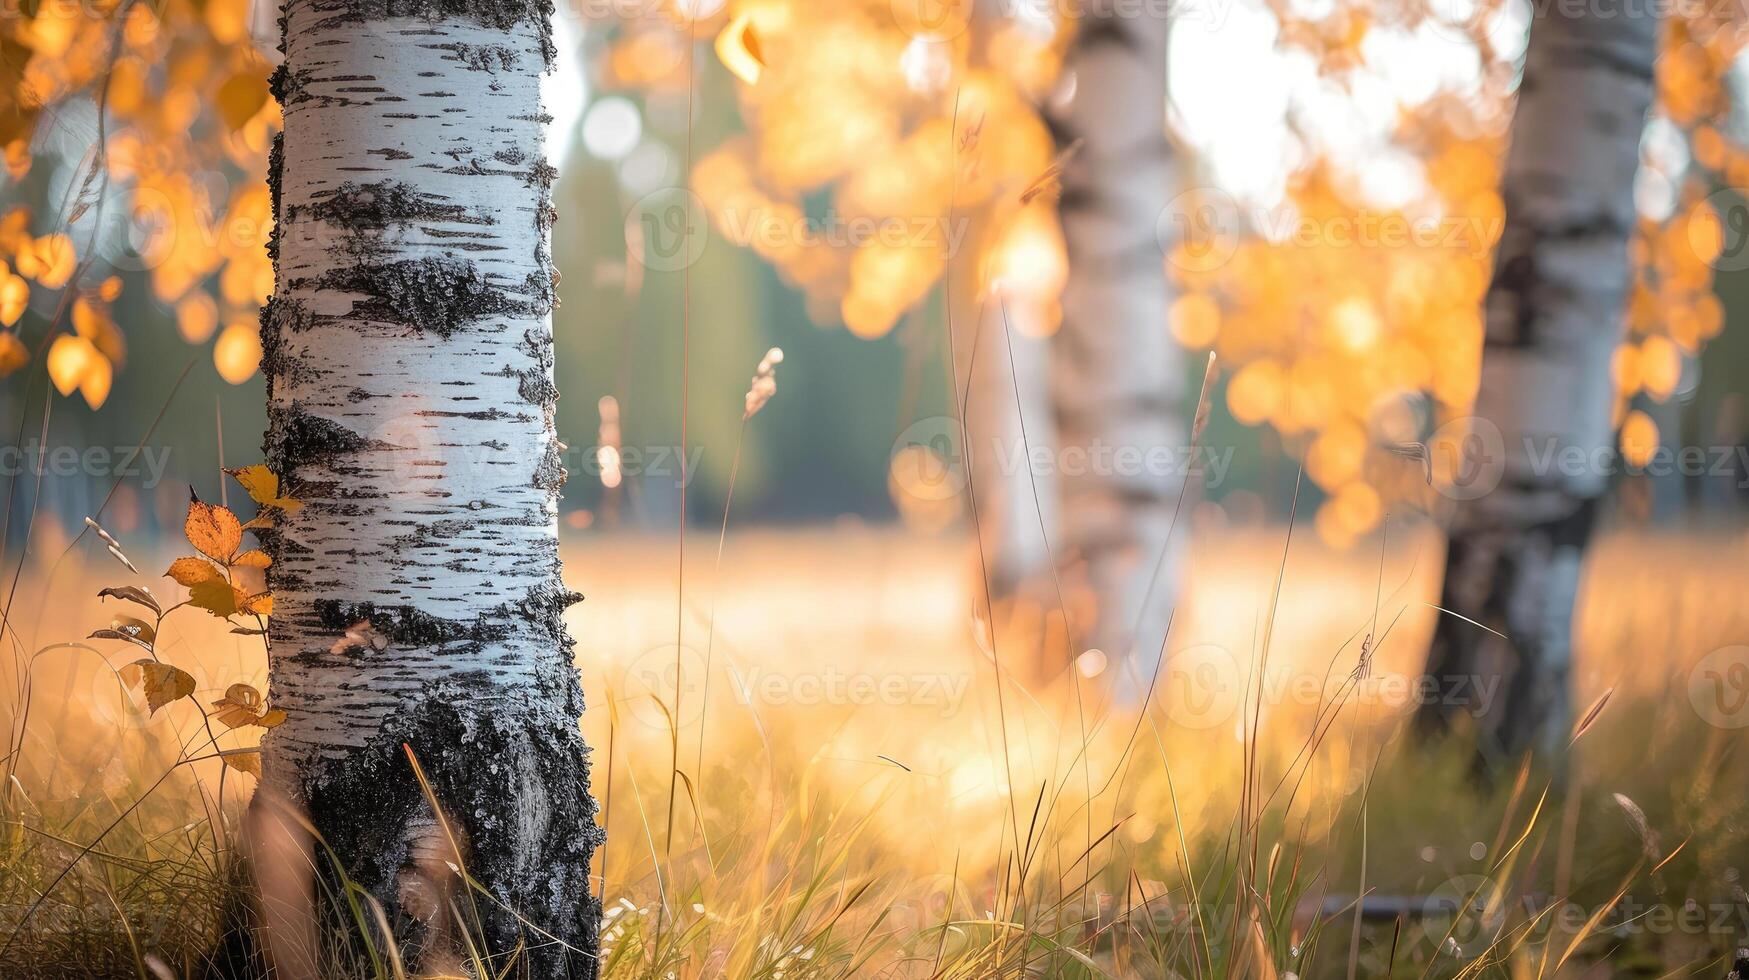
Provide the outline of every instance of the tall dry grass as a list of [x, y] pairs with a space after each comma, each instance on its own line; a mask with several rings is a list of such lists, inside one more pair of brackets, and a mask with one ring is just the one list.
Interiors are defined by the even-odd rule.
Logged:
[[[1614, 537], [1598, 546], [1582, 610], [1576, 703], [1610, 697], [1561, 767], [1507, 772], [1491, 789], [1475, 784], [1461, 751], [1424, 751], [1402, 735], [1406, 687], [1431, 627], [1438, 544], [1431, 535], [1395, 527], [1386, 553], [1334, 555], [1299, 537], [1284, 554], [1282, 528], [1200, 528], [1165, 670], [1145, 711], [1138, 690], [1110, 690], [1120, 665], [1075, 684], [1019, 661], [1052, 642], [1047, 611], [979, 624], [960, 541], [842, 525], [829, 531], [731, 534], [718, 573], [713, 552], [687, 554], [689, 590], [676, 649], [672, 552], [629, 537], [569, 542], [567, 576], [589, 598], [569, 615], [591, 708], [584, 720], [609, 837], [599, 865], [607, 907], [602, 952], [606, 977], [1403, 977], [1724, 976], [1746, 925], [1740, 874], [1749, 856], [1743, 730], [1708, 723], [1690, 685], [1705, 656], [1744, 637], [1742, 538]], [[31, 715], [9, 758], [0, 853], [0, 919], [6, 976], [197, 976], [218, 927], [217, 909], [251, 778], [231, 771], [221, 801], [217, 760], [174, 764], [202, 735], [202, 716], [185, 701], [146, 715], [110, 669], [130, 657], [113, 642], [34, 653], [38, 647], [83, 636], [113, 614], [94, 599], [119, 569], [98, 553], [56, 572], [27, 567], [3, 690], [18, 692], [29, 667]], [[230, 682], [264, 683], [259, 643], [190, 616], [167, 627], [159, 645], [201, 679], [200, 700], [217, 699]], [[401, 968], [364, 909], [358, 919], [384, 977]], [[492, 975], [516, 964], [480, 961], [457, 968]], [[22, 703], [9, 697], [3, 719], [18, 733]], [[1675, 921], [1691, 907], [1707, 913], [1700, 929]], [[1354, 675], [1368, 632], [1369, 677]]]

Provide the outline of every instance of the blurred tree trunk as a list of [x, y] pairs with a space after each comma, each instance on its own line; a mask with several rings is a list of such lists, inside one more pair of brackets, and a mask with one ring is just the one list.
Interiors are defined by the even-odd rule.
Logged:
[[[1058, 530], [1058, 489], [1053, 469], [1029, 464], [1028, 449], [1051, 450], [1055, 445], [1055, 425], [1050, 402], [1049, 343], [1017, 326], [1040, 312], [1026, 306], [1027, 300], [1006, 301], [975, 261], [961, 261], [954, 270], [952, 352], [957, 406], [963, 392], [966, 470], [978, 551], [974, 565], [989, 593], [992, 640], [998, 650], [1023, 653], [1003, 656], [1004, 663], [1032, 681], [1044, 680], [1065, 666], [1063, 651], [1047, 626], [1059, 610], [1050, 561]], [[971, 25], [977, 49], [983, 50], [1011, 13], [1001, 0], [973, 0]], [[1001, 208], [970, 220], [964, 255], [985, 255], [999, 237], [1004, 219], [1013, 215]], [[977, 120], [959, 119], [961, 131], [982, 124]]]
[[1156, 230], [1169, 198], [1172, 154], [1165, 133], [1165, 63], [1169, 24], [1166, 18], [1093, 1], [1086, 4], [1065, 63], [1065, 80], [1074, 90], [1048, 117], [1060, 151], [1079, 145], [1062, 172], [1060, 210], [1070, 271], [1063, 299], [1063, 321], [1054, 341], [1051, 386], [1060, 443], [1064, 562], [1072, 580], [1089, 590], [1095, 603], [1091, 620], [1075, 623], [1074, 641], [1081, 650], [1099, 649], [1131, 671], [1130, 681], [1145, 684], [1158, 657], [1177, 590], [1177, 546], [1166, 556], [1159, 580], [1149, 591], [1151, 575], [1169, 541], [1168, 532], [1182, 477], [1157, 465], [1161, 449], [1180, 462], [1188, 428], [1182, 416], [1183, 363], [1167, 323], [1168, 293], [1163, 252]]
[[[457, 926], [444, 894], [477, 917], [467, 931], [498, 958], [524, 940], [519, 975], [593, 977], [599, 905], [589, 890], [588, 861], [600, 839], [578, 720], [584, 703], [560, 613], [579, 598], [561, 583], [555, 509], [565, 471], [554, 429], [550, 167], [544, 157], [539, 78], [554, 58], [547, 0], [385, 0], [289, 0], [282, 20], [285, 61], [271, 82], [286, 122], [270, 158], [277, 284], [261, 329], [270, 421], [264, 449], [285, 493], [304, 502], [265, 536], [272, 554], [271, 687], [290, 718], [264, 741], [265, 785], [303, 810], [353, 878], [382, 903], [411, 966], [453, 963]], [[415, 755], [462, 850], [460, 863], [498, 900], [471, 899], [444, 869], [456, 856], [437, 826], [403, 745]]]
[[[966, 325], [955, 330], [956, 381], [964, 391], [967, 478], [975, 500], [979, 563], [991, 594], [993, 627], [1001, 633], [1000, 646], [1020, 641], [1048, 659], [1052, 654], [1040, 648], [1039, 622], [1057, 607], [1046, 535], [1056, 533], [1057, 493], [1055, 477], [1048, 467], [1031, 467], [1027, 449], [1054, 447], [1054, 427], [1049, 398], [1048, 347], [1042, 340], [1011, 328], [1021, 312], [1009, 305], [1006, 325], [1000, 296], [980, 297], [977, 271], [967, 262], [962, 285], [955, 290], [956, 320]], [[1047, 675], [1062, 663], [1021, 664], [1018, 657], [1009, 662]]]
[[1560, 451], [1581, 450], [1589, 461], [1613, 445], [1611, 357], [1621, 335], [1630, 276], [1627, 245], [1635, 224], [1633, 193], [1639, 145], [1652, 94], [1659, 22], [1644, 7], [1598, 10], [1555, 4], [1541, 7], [1533, 23], [1502, 185], [1506, 219], [1485, 310], [1486, 333], [1466, 481], [1450, 487], [1459, 499], [1450, 530], [1441, 606], [1505, 634], [1506, 640], [1451, 615], [1440, 616], [1430, 650], [1429, 673], [1442, 680], [1441, 689], [1419, 712], [1423, 731], [1443, 730], [1474, 714], [1483, 759], [1502, 760], [1530, 748], [1554, 749], [1566, 735], [1571, 713], [1568, 688], [1573, 614], [1582, 561], [1609, 475], [1592, 462], [1581, 468], [1559, 466]]

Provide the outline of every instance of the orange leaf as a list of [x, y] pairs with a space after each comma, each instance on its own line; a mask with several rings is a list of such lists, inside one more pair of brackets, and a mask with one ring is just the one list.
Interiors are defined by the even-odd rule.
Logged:
[[199, 500], [191, 491], [191, 499], [185, 525], [185, 534], [197, 551], [219, 562], [227, 562], [240, 546], [242, 530], [240, 520], [226, 507], [207, 504]]
[[225, 765], [242, 772], [248, 773], [257, 777], [261, 777], [261, 765], [259, 748], [226, 750], [221, 753], [221, 758]]
[[273, 606], [272, 596], [266, 592], [238, 599], [238, 610], [244, 613], [265, 616], [271, 614]]
[[204, 559], [190, 556], [177, 559], [171, 565], [165, 574], [175, 580], [178, 584], [191, 588], [204, 582], [222, 579], [222, 574], [218, 568]]
[[252, 549], [238, 556], [232, 563], [235, 566], [255, 568], [268, 568], [271, 564], [271, 558], [263, 551], [259, 549]]
[[190, 603], [222, 618], [228, 617], [237, 611], [238, 595], [231, 585], [221, 578], [202, 582], [190, 587]]
[[266, 710], [265, 697], [251, 685], [238, 683], [228, 686], [225, 698], [212, 702], [212, 707], [218, 710], [214, 716], [230, 729], [258, 723]]
[[118, 672], [124, 682], [130, 687], [142, 687], [146, 696], [151, 714], [172, 701], [191, 695], [195, 688], [195, 680], [192, 675], [172, 665], [146, 658], [135, 661], [120, 668]]
[[268, 92], [265, 82], [256, 72], [240, 72], [229, 79], [218, 88], [216, 101], [221, 116], [232, 130], [240, 130], [245, 126], [265, 102]]
[[234, 477], [254, 501], [259, 504], [269, 504], [279, 496], [279, 479], [266, 465], [257, 464], [252, 466], [226, 471]]

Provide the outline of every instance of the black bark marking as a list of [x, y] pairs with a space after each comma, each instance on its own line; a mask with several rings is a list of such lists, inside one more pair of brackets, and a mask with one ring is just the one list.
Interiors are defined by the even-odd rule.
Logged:
[[327, 461], [377, 444], [356, 432], [332, 420], [305, 412], [295, 404], [290, 408], [269, 407], [270, 439], [267, 464], [276, 473], [289, 476], [300, 466]]
[[[1577, 562], [1592, 536], [1600, 509], [1597, 498], [1573, 498], [1565, 516], [1521, 528], [1493, 517], [1477, 502], [1468, 503], [1450, 537], [1440, 606], [1506, 634], [1508, 640], [1449, 615], [1440, 615], [1430, 647], [1427, 674], [1441, 681], [1438, 696], [1425, 700], [1417, 713], [1417, 726], [1425, 736], [1472, 727], [1477, 738], [1476, 775], [1493, 777], [1516, 765], [1526, 749], [1548, 750], [1555, 746], [1536, 744], [1567, 732], [1571, 713], [1569, 688], [1571, 617], [1550, 623], [1548, 611], [1564, 592], [1550, 571], [1565, 561]], [[1491, 699], [1481, 698], [1482, 681], [1500, 682]], [[1518, 488], [1507, 484], [1494, 492], [1512, 494]]]
[[[1537, 260], [1551, 246], [1579, 244], [1589, 241], [1625, 241], [1632, 232], [1630, 219], [1603, 210], [1561, 223], [1541, 222], [1525, 217], [1522, 203], [1509, 188], [1503, 195], [1507, 221], [1495, 257], [1495, 269], [1486, 300], [1489, 311], [1486, 324], [1487, 346], [1515, 349], [1537, 348], [1544, 331], [1539, 330], [1541, 311], [1566, 304], [1579, 283], [1549, 276]], [[1497, 305], [1505, 307], [1503, 315], [1493, 312]], [[1611, 323], [1598, 326], [1613, 329]]]
[[462, 622], [435, 617], [410, 605], [380, 605], [367, 601], [348, 601], [336, 599], [319, 599], [314, 604], [319, 624], [339, 636], [354, 624], [369, 621], [374, 630], [388, 638], [392, 645], [407, 648], [420, 648], [460, 642], [480, 644], [501, 640], [509, 635], [508, 624], [481, 621]]
[[517, 67], [520, 57], [517, 51], [505, 45], [478, 45], [462, 43], [450, 43], [436, 46], [453, 52], [458, 60], [471, 70], [492, 73], [513, 70]]
[[[491, 680], [462, 677], [433, 683], [365, 746], [340, 761], [318, 763], [301, 776], [313, 824], [334, 852], [355, 857], [347, 873], [380, 900], [410, 963], [425, 960], [431, 938], [399, 902], [398, 878], [408, 859], [407, 827], [430, 817], [430, 806], [406, 756], [409, 749], [430, 781], [431, 793], [461, 843], [466, 870], [498, 900], [477, 902], [486, 949], [500, 954], [523, 944], [518, 976], [590, 980], [598, 975], [592, 944], [575, 954], [522, 927], [518, 914], [546, 933], [585, 943], [598, 932], [602, 907], [588, 884], [589, 858], [605, 837], [596, 824], [588, 770], [588, 753], [574, 722], [548, 712], [480, 711], [475, 708], [495, 693]], [[549, 682], [570, 693], [559, 701], [572, 719], [583, 709], [570, 665], [553, 663]], [[331, 933], [356, 937], [356, 930], [337, 920]], [[332, 869], [324, 868], [332, 894], [340, 890]], [[339, 920], [341, 909], [331, 905], [329, 914]]]
[[[498, 314], [528, 315], [530, 305], [489, 284], [471, 262], [451, 257], [428, 257], [332, 270], [313, 283], [316, 287], [364, 294], [368, 298], [353, 305], [354, 316], [406, 326], [447, 338], [477, 319]], [[294, 287], [308, 284], [300, 281]]]
[[504, 31], [525, 24], [535, 28], [540, 41], [544, 63], [550, 67], [556, 55], [550, 19], [555, 7], [551, 0], [314, 0], [311, 9], [332, 15], [322, 26], [326, 27], [340, 23], [377, 22], [397, 18], [416, 18], [434, 22], [449, 20], [469, 21]]
[[313, 203], [287, 207], [285, 220], [289, 222], [307, 218], [321, 221], [342, 229], [344, 233], [330, 249], [330, 253], [348, 265], [367, 266], [380, 262], [390, 249], [382, 231], [391, 225], [429, 221], [445, 221], [477, 225], [491, 224], [491, 218], [469, 214], [464, 206], [448, 203], [400, 181], [384, 180], [371, 183], [347, 182]]
[[567, 479], [568, 475], [564, 467], [561, 452], [562, 445], [554, 439], [547, 442], [546, 447], [533, 475], [533, 485], [555, 494], [559, 493]]

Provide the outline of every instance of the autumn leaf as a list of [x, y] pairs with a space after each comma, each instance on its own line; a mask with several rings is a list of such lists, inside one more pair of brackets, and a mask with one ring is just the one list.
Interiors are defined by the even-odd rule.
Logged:
[[729, 23], [719, 35], [714, 46], [719, 58], [728, 70], [748, 85], [756, 85], [766, 65], [748, 13], [742, 12]]
[[271, 559], [262, 549], [251, 549], [238, 556], [231, 564], [235, 567], [259, 568], [264, 569], [271, 565]]
[[156, 613], [161, 614], [162, 610], [158, 602], [148, 589], [133, 586], [107, 587], [98, 593], [100, 597], [111, 597], [137, 603], [151, 609]]
[[243, 488], [252, 500], [261, 504], [268, 504], [278, 497], [278, 478], [267, 465], [257, 464], [251, 466], [227, 471]]
[[148, 658], [143, 658], [121, 667], [117, 673], [129, 688], [142, 688], [146, 697], [151, 714], [172, 701], [191, 695], [195, 689], [195, 680], [193, 676], [175, 666]]
[[220, 757], [226, 766], [254, 776], [259, 779], [262, 774], [259, 748], [225, 750], [220, 753]]
[[257, 464], [252, 466], [226, 471], [236, 479], [253, 501], [262, 506], [290, 511], [303, 507], [302, 501], [280, 495], [278, 476], [265, 465]]
[[177, 559], [171, 565], [165, 574], [184, 587], [192, 588], [206, 582], [223, 580], [223, 575], [217, 567], [204, 559], [190, 556]]
[[246, 596], [238, 591], [236, 601], [238, 611], [248, 614], [263, 616], [270, 615], [273, 607], [272, 595], [266, 592]]
[[156, 635], [154, 628], [149, 624], [131, 617], [117, 616], [108, 628], [96, 630], [91, 634], [91, 638], [108, 639], [119, 639], [134, 643], [150, 651]]
[[224, 507], [204, 503], [191, 492], [191, 499], [185, 523], [185, 534], [197, 551], [221, 563], [228, 562], [241, 545], [242, 526], [234, 513]]
[[233, 131], [240, 130], [246, 125], [265, 102], [268, 93], [266, 83], [257, 73], [245, 71], [234, 75], [219, 87], [216, 101], [222, 117]]
[[218, 617], [225, 618], [237, 612], [238, 595], [229, 583], [220, 578], [201, 582], [190, 587], [190, 603], [209, 612]]
[[250, 685], [237, 682], [227, 689], [225, 697], [211, 704], [217, 710], [216, 717], [220, 722], [232, 729], [249, 725], [271, 728], [283, 723], [287, 715], [282, 709], [268, 709], [264, 695]]

